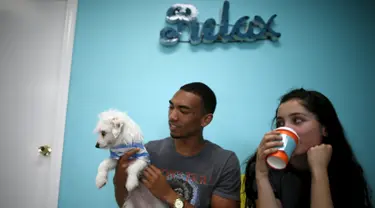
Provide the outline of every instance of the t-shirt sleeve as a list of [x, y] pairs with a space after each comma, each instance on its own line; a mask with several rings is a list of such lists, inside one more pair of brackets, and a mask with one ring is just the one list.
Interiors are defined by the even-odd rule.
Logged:
[[239, 160], [235, 153], [232, 153], [229, 157], [220, 175], [217, 183], [214, 189], [213, 194], [221, 197], [235, 200], [239, 201], [240, 200], [241, 178], [241, 172]]
[[151, 141], [150, 141], [146, 143], [144, 143], [144, 147], [146, 151], [150, 154], [152, 154], [155, 149], [154, 145], [155, 147], [155, 142]]
[[150, 142], [148, 142], [144, 144], [145, 149], [147, 150], [149, 147]]
[[[274, 193], [276, 198], [280, 199], [280, 194], [279, 196], [280, 190], [279, 185], [280, 187], [279, 181], [277, 175], [270, 170], [269, 176], [269, 180]], [[255, 194], [253, 197], [255, 199], [259, 198], [258, 197], [258, 189], [255, 177], [255, 163], [253, 163], [250, 168], [252, 173], [254, 176], [252, 186], [253, 190]]]

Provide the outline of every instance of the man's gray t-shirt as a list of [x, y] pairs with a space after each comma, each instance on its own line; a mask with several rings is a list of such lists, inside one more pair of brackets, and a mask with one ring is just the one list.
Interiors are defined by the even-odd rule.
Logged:
[[177, 153], [175, 147], [173, 139], [169, 137], [167, 138], [148, 142], [145, 146], [150, 155], [151, 163], [161, 170], [166, 177], [169, 183], [174, 190], [183, 197], [191, 204], [197, 208], [205, 208], [210, 207], [212, 194], [225, 198], [240, 200], [241, 175], [240, 164], [238, 158], [234, 152], [226, 150], [208, 140], [201, 152], [194, 156], [184, 156]]

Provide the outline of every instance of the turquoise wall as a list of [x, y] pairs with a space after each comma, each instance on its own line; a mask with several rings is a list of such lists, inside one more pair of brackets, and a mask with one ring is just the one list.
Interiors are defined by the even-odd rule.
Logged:
[[[207, 83], [217, 93], [218, 105], [214, 120], [204, 133], [206, 138], [224, 147], [235, 151], [242, 162], [253, 152], [265, 132], [270, 130], [271, 122], [279, 97], [292, 87], [304, 87], [318, 90], [326, 94], [333, 102], [345, 127], [351, 143], [367, 175], [375, 175], [371, 154], [375, 145], [372, 128], [375, 115], [372, 107], [375, 100], [375, 85], [374, 32], [375, 5], [369, 1], [285, 1], [269, 0], [265, 1], [245, 0], [231, 1], [229, 23], [234, 24], [238, 17], [259, 15], [266, 19], [277, 13], [275, 30], [282, 33], [280, 41], [277, 45], [267, 41], [256, 43], [233, 44], [235, 43], [192, 46], [186, 43], [181, 43], [171, 48], [162, 47], [159, 43], [159, 32], [165, 25], [165, 13], [173, 3], [185, 3], [168, 0], [159, 1], [139, 0], [80, 0], [78, 11], [65, 138], [59, 204], [59, 208], [86, 207], [95, 208], [116, 207], [113, 191], [113, 186], [111, 182], [101, 190], [95, 188], [95, 178], [98, 164], [109, 155], [107, 151], [94, 148], [96, 137], [93, 133], [98, 113], [109, 108], [117, 108], [127, 112], [141, 125], [147, 141], [163, 138], [169, 135], [167, 123], [168, 101], [180, 86], [190, 81], [201, 81]], [[199, 10], [199, 19], [202, 23], [208, 18], [212, 17], [219, 21], [223, 1], [213, 0], [192, 0], [187, 2], [194, 4]], [[375, 188], [375, 178], [369, 178], [371, 185]]]

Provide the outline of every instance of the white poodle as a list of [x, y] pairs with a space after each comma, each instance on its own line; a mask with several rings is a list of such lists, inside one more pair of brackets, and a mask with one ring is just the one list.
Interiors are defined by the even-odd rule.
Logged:
[[98, 137], [96, 145], [96, 148], [109, 149], [110, 153], [110, 157], [102, 161], [99, 166], [96, 178], [96, 185], [100, 190], [107, 182], [108, 176], [108, 172], [112, 170], [117, 166], [118, 160], [124, 153], [134, 148], [138, 148], [141, 150], [132, 157], [136, 159], [129, 165], [127, 170], [128, 174], [127, 180], [125, 186], [128, 191], [128, 195], [122, 208], [163, 208], [168, 206], [152, 195], [152, 194], [143, 183], [139, 183], [139, 177], [143, 170], [147, 167], [150, 162], [148, 153], [143, 144], [143, 135], [140, 128], [126, 113], [110, 109], [110, 110], [103, 112], [99, 116], [99, 120], [95, 129], [95, 133], [98, 133]]

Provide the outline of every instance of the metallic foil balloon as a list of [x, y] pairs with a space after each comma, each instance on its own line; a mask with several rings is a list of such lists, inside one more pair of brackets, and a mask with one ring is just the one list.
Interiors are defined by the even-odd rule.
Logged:
[[219, 34], [214, 34], [215, 32], [216, 23], [215, 19], [211, 18], [205, 21], [202, 28], [202, 32], [203, 42], [206, 43], [213, 43], [218, 38]]
[[164, 27], [160, 32], [160, 38], [159, 40], [162, 45], [169, 46], [176, 45], [178, 42], [180, 37], [180, 33], [175, 29], [171, 27]]
[[[243, 16], [237, 20], [234, 26], [233, 26], [231, 34], [234, 39], [235, 40], [240, 41], [244, 41], [251, 38], [251, 37], [248, 36], [251, 35], [253, 31], [253, 29], [250, 24], [249, 26], [247, 23], [248, 18], [249, 20], [249, 16]], [[241, 29], [243, 29], [242, 31], [246, 31], [243, 33], [242, 34]]]
[[202, 42], [202, 38], [201, 38], [199, 30], [200, 30], [199, 25], [199, 23], [195, 20], [194, 20], [190, 22], [190, 43], [193, 45], [197, 45], [201, 43]]
[[276, 41], [280, 38], [281, 34], [282, 33], [276, 32], [271, 28], [271, 26], [272, 24], [277, 15], [272, 15], [270, 19], [267, 22], [267, 24], [263, 19], [263, 18], [257, 15], [256, 15], [253, 20], [252, 23], [255, 27], [257, 27], [262, 30], [257, 34], [255, 34], [257, 40], [258, 39], [269, 39], [272, 41]]
[[233, 41], [233, 38], [229, 30], [229, 5], [230, 7], [229, 1], [224, 1], [223, 7], [220, 13], [221, 19], [220, 25], [219, 34], [218, 38], [224, 43], [226, 43], [230, 41]]
[[194, 5], [188, 4], [173, 4], [167, 11], [166, 16], [166, 20], [167, 22], [172, 24], [177, 22], [178, 21], [190, 22], [191, 21], [196, 20], [198, 15], [198, 11], [196, 7]]

